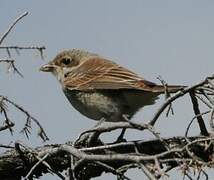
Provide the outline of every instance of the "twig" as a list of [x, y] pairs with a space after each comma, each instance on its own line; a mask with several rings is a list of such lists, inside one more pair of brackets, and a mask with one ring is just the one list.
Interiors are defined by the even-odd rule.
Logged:
[[200, 90], [201, 92], [209, 102], [210, 104], [214, 105], [214, 102], [210, 97], [204, 90]]
[[19, 54], [19, 50], [38, 50], [40, 53], [41, 58], [44, 59], [43, 51], [46, 49], [45, 46], [26, 46], [28, 47], [22, 46], [0, 46], [0, 49], [6, 49], [9, 57], [10, 57], [10, 49], [14, 49], [17, 53], [18, 54]]
[[27, 180], [32, 174], [35, 169], [49, 156], [49, 154], [47, 154], [39, 160], [30, 170], [26, 176], [25, 175], [24, 180]]
[[16, 142], [15, 145], [21, 146], [25, 149], [39, 161], [41, 161], [42, 164], [47, 167], [48, 172], [56, 174], [59, 178], [64, 180], [65, 179], [63, 175], [51, 168], [51, 167], [46, 161], [42, 160], [41, 160], [42, 158], [40, 157], [43, 157], [47, 155], [47, 153], [49, 157], [50, 153], [48, 152], [42, 154], [44, 155], [40, 156], [39, 156], [37, 152], [33, 149], [27, 146], [23, 143], [19, 142]]
[[163, 177], [168, 175], [161, 169], [161, 167], [160, 163], [158, 159], [158, 158], [155, 158], [155, 166], [158, 172], [158, 176]]
[[28, 47], [24, 46], [0, 46], [0, 49], [8, 49], [23, 50], [31, 50], [29, 49], [36, 50], [34, 49], [39, 50], [45, 50], [46, 49], [45, 46], [40, 46], [42, 47], [38, 46], [26, 46]]
[[0, 144], [0, 147], [4, 148], [13, 149], [15, 147], [12, 146]]
[[155, 114], [154, 116], [149, 122], [150, 125], [154, 126], [154, 125], [161, 114], [169, 104], [176, 100], [178, 98], [183, 96], [189, 92], [197, 88], [198, 87], [203, 85], [207, 83], [209, 79], [213, 79], [214, 77], [208, 77], [203, 81], [190, 87], [188, 87], [175, 94], [169, 98], [163, 103]]
[[193, 180], [193, 179], [187, 172], [184, 172], [184, 179], [186, 176], [189, 180]]
[[213, 123], [214, 115], [214, 106], [211, 111], [211, 114], [209, 119], [210, 127], [213, 134], [214, 131], [214, 121]]
[[8, 29], [2, 36], [0, 39], [0, 46], [4, 40], [10, 32], [12, 29], [16, 24], [17, 23], [24, 17], [28, 15], [28, 12], [26, 12], [24, 13], [16, 19]]
[[11, 129], [15, 124], [11, 122], [8, 124], [6, 124], [2, 126], [0, 126], [0, 131], [6, 130], [7, 129]]
[[12, 136], [13, 134], [13, 129], [12, 128], [15, 124], [10, 120], [8, 116], [5, 108], [3, 107], [1, 107], [1, 111], [4, 115], [5, 119], [5, 121], [4, 121], [6, 125], [4, 126], [2, 126], [2, 130], [9, 129], [9, 130]]
[[195, 95], [196, 97], [209, 108], [212, 108], [212, 106], [204, 99], [200, 96], [196, 94]]
[[18, 152], [20, 158], [20, 160], [21, 158], [24, 163], [27, 168], [29, 164], [25, 155], [24, 156], [24, 152], [21, 150], [20, 145], [18, 142], [15, 142], [15, 148], [16, 152]]
[[16, 67], [15, 65], [15, 61], [12, 59], [0, 59], [0, 63], [8, 63], [9, 64], [8, 69], [9, 72], [11, 67], [12, 68], [14, 72], [15, 72], [23, 78], [24, 77], [21, 73]]
[[158, 180], [148, 169], [144, 164], [140, 163], [139, 164], [139, 165], [144, 174], [148, 177], [149, 180]]
[[153, 134], [156, 138], [160, 140], [160, 142], [162, 142], [166, 149], [169, 150], [169, 148], [167, 144], [163, 139], [163, 138], [160, 137], [159, 133], [155, 131], [154, 127], [149, 124], [145, 124], [141, 125], [142, 124], [136, 123], [134, 122], [129, 120], [126, 116], [123, 116], [123, 119], [127, 122], [132, 126], [139, 130], [143, 130], [146, 129]]
[[186, 129], [185, 136], [186, 138], [188, 135], [188, 134], [190, 127], [195, 119], [199, 116], [202, 116], [211, 112], [209, 109], [208, 111], [195, 115], [192, 119], [188, 125]]
[[201, 171], [205, 177], [205, 180], [208, 180], [209, 178], [207, 173], [202, 169], [201, 170]]
[[199, 108], [198, 102], [196, 96], [195, 98], [195, 94], [194, 91], [190, 91], [189, 93], [192, 101], [193, 107], [194, 112], [198, 121], [199, 127], [202, 135], [207, 136], [209, 136], [209, 134], [207, 130], [206, 126], [202, 117], [200, 114], [201, 114]]
[[70, 156], [71, 160], [71, 164], [69, 168], [68, 169], [68, 176], [69, 180], [77, 180], [75, 176], [75, 169], [74, 165], [75, 161], [73, 156]]
[[126, 177], [124, 174], [119, 171], [118, 171], [110, 166], [102, 162], [96, 161], [95, 163], [99, 165], [103, 168], [109, 172], [111, 172], [113, 174], [121, 177], [125, 180], [130, 180], [130, 178]]
[[36, 123], [40, 130], [40, 134], [38, 134], [43, 140], [44, 141], [49, 140], [48, 136], [46, 135], [45, 131], [42, 126], [37, 119], [30, 115], [30, 113], [20, 106], [14, 102], [3, 96], [0, 96], [2, 99], [2, 101], [5, 101], [12, 105], [19, 110], [25, 114], [26, 114], [27, 118], [27, 120], [25, 128], [24, 128], [25, 130], [28, 129], [29, 125], [29, 122], [27, 121], [32, 120]]
[[[170, 94], [168, 90], [168, 84], [163, 80], [161, 76], [159, 76], [156, 78], [160, 81], [164, 88], [165, 94], [165, 99], [169, 98], [170, 96]], [[173, 116], [174, 114], [174, 112], [172, 107], [172, 103], [170, 103], [166, 114], [166, 117], [168, 117], [170, 112], [171, 112]]]

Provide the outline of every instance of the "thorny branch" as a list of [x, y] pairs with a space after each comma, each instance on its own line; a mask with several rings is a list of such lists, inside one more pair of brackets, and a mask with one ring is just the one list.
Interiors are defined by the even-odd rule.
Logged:
[[[152, 119], [149, 123], [150, 125], [154, 125], [159, 117], [168, 105], [177, 99], [192, 91], [197, 90], [197, 88], [202, 86], [206, 84], [210, 84], [209, 81], [209, 80], [213, 80], [214, 79], [213, 75], [212, 77], [208, 77], [204, 80], [203, 81], [192, 86], [186, 88], [177, 93], [169, 98], [163, 103], [155, 114], [153, 118]], [[208, 88], [209, 90], [212, 88]]]
[[15, 65], [15, 60], [13, 59], [11, 59], [11, 50], [15, 50], [18, 55], [20, 55], [20, 50], [38, 50], [42, 59], [44, 59], [43, 50], [44, 52], [45, 48], [44, 46], [25, 46], [27, 47], [21, 46], [2, 46], [2, 44], [5, 39], [9, 34], [16, 24], [23, 18], [28, 15], [28, 12], [25, 12], [14, 21], [9, 27], [6, 31], [0, 38], [0, 49], [5, 49], [7, 53], [7, 54], [10, 59], [0, 59], [0, 63], [2, 63], [3, 62], [8, 64], [8, 70], [9, 72], [12, 68], [13, 72], [19, 74], [22, 78], [23, 76], [16, 66]]
[[11, 50], [15, 50], [18, 56], [19, 54], [20, 56], [20, 50], [38, 50], [42, 59], [44, 59], [43, 51], [46, 49], [44, 46], [0, 46], [0, 49], [5, 49], [7, 53], [9, 58], [11, 57]]
[[30, 46], [26, 47], [20, 46], [2, 46], [2, 44], [5, 39], [17, 23], [23, 18], [28, 15], [28, 12], [26, 12], [24, 13], [17, 18], [9, 27], [6, 31], [0, 38], [0, 49], [6, 49], [7, 52], [9, 57], [11, 57], [10, 49], [14, 49], [17, 53], [17, 54], [21, 54], [19, 52], [19, 50], [27, 50], [31, 49], [34, 50], [38, 50], [40, 53], [41, 57], [43, 57], [43, 50], [45, 50], [45, 47], [44, 46], [38, 47], [40, 46]]
[[[13, 131], [13, 128], [16, 124], [10, 120], [12, 119], [9, 118], [7, 106], [9, 104], [13, 106], [17, 109], [22, 112], [26, 115], [26, 121], [24, 126], [21, 132], [25, 134], [28, 139], [31, 132], [32, 127], [31, 124], [32, 121], [39, 127], [38, 134], [43, 140], [44, 141], [48, 140], [48, 138], [43, 128], [37, 119], [30, 115], [30, 113], [20, 106], [6, 97], [4, 96], [0, 96], [0, 111], [2, 114], [4, 118], [3, 124], [4, 125], [0, 126], [0, 131], [3, 131], [7, 129], [9, 130], [12, 135]], [[43, 51], [45, 48], [44, 46], [38, 47], [40, 46], [31, 46], [27, 47], [17, 46], [2, 46], [2, 44], [5, 39], [18, 22], [23, 18], [28, 15], [28, 12], [25, 12], [16, 19], [9, 27], [6, 31], [0, 38], [0, 49], [5, 49], [8, 55], [9, 59], [1, 59], [0, 57], [0, 63], [6, 63], [8, 66], [8, 72], [12, 71], [23, 77], [22, 73], [19, 71], [15, 64], [15, 60], [11, 58], [11, 54], [10, 50], [13, 49], [17, 52], [18, 56], [19, 54], [19, 50], [26, 50], [30, 49], [37, 50], [40, 52], [41, 57], [43, 57]]]
[[[188, 137], [188, 140], [182, 137], [176, 137], [167, 139], [163, 139], [171, 149], [167, 150], [163, 148], [162, 143], [158, 140], [140, 141], [119, 143], [102, 145], [97, 147], [79, 148], [72, 145], [64, 144], [50, 145], [34, 149], [30, 148], [25, 145], [17, 143], [17, 145], [24, 147], [17, 150], [10, 150], [0, 156], [0, 167], [2, 167], [2, 162], [6, 165], [5, 169], [0, 168], [0, 176], [4, 178], [6, 173], [10, 177], [11, 168], [7, 167], [16, 166], [17, 162], [20, 167], [12, 172], [21, 178], [21, 176], [28, 177], [39, 177], [42, 173], [46, 173], [50, 171], [54, 173], [59, 172], [70, 167], [71, 155], [73, 159], [73, 168], [69, 169], [74, 173], [76, 179], [87, 179], [98, 176], [103, 172], [109, 172], [119, 176], [123, 179], [129, 179], [125, 173], [129, 168], [139, 168], [150, 177], [157, 179], [164, 176], [168, 176], [167, 173], [169, 169], [171, 170], [176, 168], [180, 168], [184, 174], [188, 173], [190, 168], [197, 169], [210, 168], [214, 167], [214, 159], [213, 161], [214, 154], [213, 149], [214, 141], [214, 137], [203, 137]], [[62, 179], [65, 179], [61, 173], [57, 175]], [[20, 159], [20, 154], [25, 157], [25, 159]], [[23, 161], [29, 166], [25, 166]]]
[[[6, 108], [9, 104], [13, 106], [17, 109], [22, 112], [26, 115], [26, 121], [24, 126], [21, 132], [25, 134], [28, 139], [29, 137], [29, 133], [30, 133], [32, 128], [31, 121], [32, 121], [39, 127], [38, 134], [43, 140], [44, 141], [48, 140], [49, 139], [45, 132], [45, 131], [42, 126], [37, 119], [30, 115], [31, 114], [22, 107], [17, 104], [6, 97], [2, 96], [0, 96], [0, 107], [1, 111], [3, 114], [5, 118], [5, 123], [8, 127], [6, 128], [9, 129], [12, 133], [12, 127], [16, 124], [12, 122], [11, 121], [8, 116], [7, 112], [7, 108]], [[7, 102], [8, 104], [8, 105], [6, 104]], [[2, 130], [4, 130], [3, 127]]]
[[[156, 114], [162, 113], [164, 109], [170, 103], [189, 93], [194, 100], [193, 104], [195, 116], [193, 117], [188, 126], [184, 137], [164, 138], [156, 131], [153, 123], [143, 124], [127, 121], [126, 122], [110, 123], [104, 122], [97, 126], [81, 134], [76, 142], [67, 144], [46, 146], [33, 150], [22, 144], [19, 145], [23, 147], [21, 155], [27, 153], [34, 157], [34, 162], [31, 158], [32, 165], [20, 176], [29, 177], [37, 177], [41, 175], [41, 172], [50, 172], [58, 175], [61, 180], [66, 178], [61, 174], [57, 174], [62, 170], [57, 168], [68, 169], [68, 177], [72, 179], [88, 179], [99, 176], [104, 172], [112, 173], [121, 179], [131, 179], [124, 173], [131, 168], [138, 168], [150, 179], [159, 179], [163, 177], [169, 177], [168, 172], [174, 169], [179, 169], [183, 172], [183, 176], [193, 179], [193, 174], [189, 169], [193, 169], [194, 173], [198, 179], [204, 177], [208, 179], [208, 176], [205, 171], [205, 168], [214, 168], [214, 138], [212, 128], [208, 128], [212, 131], [209, 132], [207, 127], [204, 125], [209, 124], [206, 119], [201, 117], [206, 114], [214, 112], [212, 104], [207, 106], [208, 110], [203, 112], [200, 111], [201, 104], [195, 100], [200, 98], [203, 105], [204, 99], [210, 98], [211, 101], [213, 97], [212, 91], [214, 90], [210, 84], [213, 77], [210, 77], [197, 84], [187, 88], [168, 98], [164, 104], [157, 110]], [[116, 130], [122, 128], [133, 129], [139, 131], [149, 130], [154, 136], [154, 140], [142, 141], [143, 140], [121, 142], [105, 143], [101, 141], [99, 137], [104, 133]], [[197, 119], [199, 124], [199, 130], [203, 136], [188, 137], [187, 134], [195, 118]], [[92, 132], [97, 132], [98, 134], [96, 141], [89, 148], [86, 142]], [[206, 89], [206, 96], [200, 92], [201, 87], [202, 88]], [[59, 162], [63, 164], [63, 166], [59, 166], [57, 158], [60, 158]], [[53, 165], [53, 162], [58, 164], [57, 167]], [[203, 127], [199, 123], [203, 120]], [[28, 159], [27, 154], [25, 159]]]

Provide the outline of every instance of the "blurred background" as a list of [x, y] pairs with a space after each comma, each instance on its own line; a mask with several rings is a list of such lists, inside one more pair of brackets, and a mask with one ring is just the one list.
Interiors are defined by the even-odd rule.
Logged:
[[[60, 1], [54, 0], [38, 1], [21, 0], [23, 1], [0, 0], [0, 31], [2, 35], [15, 19], [24, 12], [28, 11], [29, 15], [20, 21], [6, 39], [2, 45], [37, 46], [45, 46], [44, 60], [42, 60], [38, 51], [30, 50], [22, 50], [18, 56], [15, 51], [11, 51], [13, 57], [16, 61], [17, 66], [24, 76], [24, 78], [12, 73], [7, 73], [6, 67], [2, 64], [0, 68], [0, 93], [22, 106], [38, 119], [45, 129], [50, 139], [49, 143], [63, 143], [67, 141], [74, 141], [82, 131], [94, 126], [95, 122], [88, 119], [77, 112], [69, 103], [62, 92], [59, 84], [51, 74], [39, 72], [40, 66], [53, 59], [56, 54], [65, 49], [80, 48], [99, 54], [114, 61], [127, 68], [136, 72], [146, 79], [158, 83], [157, 77], [160, 76], [169, 84], [190, 85], [199, 82], [208, 76], [213, 74], [214, 63], [213, 59], [214, 39], [214, 5], [213, 1], [186, 0], [174, 1], [167, 0], [157, 1], [138, 0], [134, 1], [122, 0], [110, 0], [106, 1], [96, 0], [87, 1], [79, 0], [66, 0]], [[173, 104], [175, 115], [166, 118], [163, 114], [156, 125], [156, 129], [164, 137], [184, 135], [187, 126], [194, 115], [189, 97], [187, 95]], [[33, 147], [45, 144], [37, 137], [35, 124], [29, 140], [23, 135], [19, 133], [25, 122], [25, 116], [14, 109], [10, 109], [10, 118], [16, 123], [14, 136], [7, 131], [0, 133], [0, 144], [12, 143], [16, 140], [20, 140]], [[145, 107], [135, 116], [134, 121], [141, 122], [146, 122], [150, 120], [157, 109], [165, 101], [162, 96], [154, 106]], [[153, 138], [150, 134], [128, 131], [126, 135], [127, 139], [146, 139]], [[131, 170], [126, 174], [131, 178], [138, 180], [144, 177], [139, 171]], [[119, 132], [114, 132], [102, 137], [107, 142], [116, 138]], [[198, 124], [194, 123], [190, 131], [190, 135], [199, 135]], [[0, 50], [0, 58], [8, 58], [6, 50]], [[172, 179], [179, 179], [180, 172], [170, 173]], [[97, 179], [114, 179], [112, 175], [107, 174]], [[41, 179], [59, 179], [54, 176], [48, 175]]]

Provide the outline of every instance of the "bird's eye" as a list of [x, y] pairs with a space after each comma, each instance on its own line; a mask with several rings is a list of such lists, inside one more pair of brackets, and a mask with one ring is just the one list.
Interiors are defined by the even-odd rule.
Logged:
[[69, 58], [64, 58], [63, 57], [62, 62], [64, 65], [69, 65], [71, 63], [71, 59]]

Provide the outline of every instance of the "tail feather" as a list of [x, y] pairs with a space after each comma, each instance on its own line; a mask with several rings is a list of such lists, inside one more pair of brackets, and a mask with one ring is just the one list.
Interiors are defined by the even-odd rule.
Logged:
[[155, 85], [157, 86], [153, 86], [152, 89], [153, 92], [161, 93], [165, 93], [166, 91], [170, 93], [174, 93], [178, 92], [178, 91], [183, 89], [187, 87], [186, 86], [178, 85], [170, 85], [165, 87], [162, 85]]

